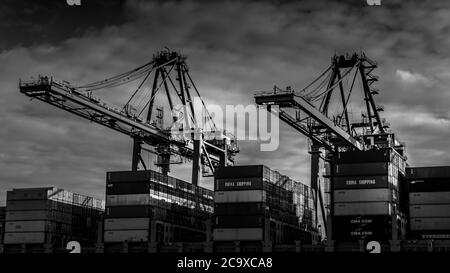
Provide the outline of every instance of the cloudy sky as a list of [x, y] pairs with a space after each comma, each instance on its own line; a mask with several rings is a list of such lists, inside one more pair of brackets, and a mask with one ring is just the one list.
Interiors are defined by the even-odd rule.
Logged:
[[[82, 7], [69, 7], [64, 0], [4, 0], [0, 8], [0, 160], [0, 204], [5, 201], [4, 192], [10, 188], [52, 185], [103, 198], [105, 184], [105, 172], [109, 170], [126, 170], [130, 168], [131, 150], [131, 139], [38, 101], [32, 101], [18, 92], [18, 78], [28, 79], [39, 74], [46, 74], [78, 84], [87, 83], [126, 71], [150, 60], [153, 54], [166, 46], [187, 55], [190, 72], [207, 103], [221, 104], [252, 104], [254, 91], [270, 90], [274, 84], [301, 89], [328, 66], [332, 54], [363, 51], [380, 65], [375, 73], [381, 77], [377, 85], [381, 92], [376, 100], [386, 108], [382, 115], [386, 118], [401, 140], [406, 143], [410, 166], [450, 165], [450, 111], [450, 2], [433, 0], [407, 1], [383, 0], [380, 7], [368, 7], [365, 0], [339, 1], [190, 1], [82, 0]], [[246, 142], [241, 144], [240, 164], [265, 164], [308, 184], [309, 159], [306, 138], [281, 123], [281, 147], [275, 152], [259, 152], [259, 143]], [[125, 101], [130, 94], [127, 90], [122, 92], [105, 92], [97, 94], [108, 101], [117, 102]]]

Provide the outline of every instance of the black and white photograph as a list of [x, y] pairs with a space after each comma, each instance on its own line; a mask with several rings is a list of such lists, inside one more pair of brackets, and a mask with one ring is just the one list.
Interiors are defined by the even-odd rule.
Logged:
[[140, 0], [2, 0], [0, 10], [0, 260], [12, 253], [21, 257], [33, 255], [69, 257], [121, 255], [151, 260], [166, 259], [167, 268], [200, 272], [233, 269], [269, 271], [284, 263], [283, 254], [295, 258], [320, 256], [359, 255], [441, 254], [450, 250], [450, 2], [446, 0], [264, 0], [260, 1]]

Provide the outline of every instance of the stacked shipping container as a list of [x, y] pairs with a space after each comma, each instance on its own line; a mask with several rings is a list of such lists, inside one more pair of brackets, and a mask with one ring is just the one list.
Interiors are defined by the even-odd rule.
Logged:
[[213, 222], [214, 241], [269, 241], [275, 243], [292, 243], [296, 240], [311, 240], [311, 232], [316, 232], [314, 218], [312, 198], [309, 187], [294, 181], [287, 177], [262, 165], [238, 166], [223, 167], [216, 171], [215, 180], [215, 208]]
[[210, 219], [213, 209], [213, 192], [211, 191], [154, 171], [127, 171], [123, 172], [107, 172], [106, 202], [106, 212], [104, 226], [104, 243], [141, 242], [201, 242], [206, 240], [206, 221]]
[[48, 244], [54, 247], [65, 248], [68, 241], [74, 240], [79, 242], [83, 246], [94, 246], [97, 240], [98, 230], [98, 226], [104, 207], [104, 201], [81, 195], [64, 190], [52, 187], [42, 188], [14, 189], [7, 192], [7, 204], [6, 209], [4, 243], [6, 245], [31, 244]]
[[6, 207], [0, 207], [0, 244], [3, 244], [4, 231], [5, 215], [6, 211]]
[[400, 205], [400, 181], [404, 175], [406, 163], [404, 157], [391, 148], [385, 148], [380, 150], [360, 151], [354, 151], [338, 153], [332, 159], [333, 219], [333, 240], [348, 241], [365, 239], [384, 240], [391, 240], [404, 234], [404, 217]]
[[408, 168], [406, 176], [409, 183], [409, 223], [410, 237], [414, 239], [450, 239], [450, 167], [421, 167], [419, 168]]

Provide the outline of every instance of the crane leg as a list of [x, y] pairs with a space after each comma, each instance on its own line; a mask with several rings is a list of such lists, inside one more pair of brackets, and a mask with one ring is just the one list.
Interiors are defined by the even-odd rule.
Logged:
[[201, 146], [200, 139], [195, 139], [193, 142], [193, 152], [192, 177], [192, 184], [194, 185], [198, 185], [200, 177], [201, 164], [200, 159], [201, 161]]
[[140, 161], [141, 147], [142, 141], [137, 138], [133, 138], [133, 146], [132, 165], [132, 171], [137, 171], [138, 169], [138, 165]]

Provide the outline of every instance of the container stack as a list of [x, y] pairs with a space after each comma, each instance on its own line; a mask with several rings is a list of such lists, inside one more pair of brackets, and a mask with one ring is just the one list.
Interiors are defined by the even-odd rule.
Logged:
[[107, 172], [106, 205], [106, 213], [104, 223], [104, 243], [112, 246], [126, 242], [132, 244], [155, 242], [205, 242], [207, 233], [206, 222], [211, 219], [213, 208], [213, 192], [203, 188], [157, 172], [149, 170], [150, 171], [135, 171]]
[[6, 211], [6, 207], [0, 207], [0, 244], [3, 244], [4, 231], [5, 215]]
[[333, 157], [332, 171], [333, 209], [333, 240], [342, 241], [353, 241], [369, 239], [383, 241], [401, 239], [405, 232], [405, 217], [400, 208], [400, 201], [399, 194], [400, 190], [399, 179], [404, 176], [406, 163], [404, 157], [391, 148], [386, 148], [381, 150], [357, 151], [338, 153]]
[[407, 168], [407, 172], [406, 176], [409, 183], [409, 234], [411, 239], [450, 239], [450, 185], [449, 181], [450, 177], [450, 167], [422, 167], [418, 168]]
[[273, 243], [292, 243], [296, 240], [310, 240], [309, 232], [315, 231], [313, 220], [313, 209], [309, 187], [294, 181], [287, 177], [262, 165], [255, 165], [251, 166], [231, 166], [218, 169], [215, 176], [215, 188], [213, 228], [214, 241], [269, 241]]
[[79, 242], [82, 246], [94, 246], [97, 240], [98, 226], [104, 207], [104, 201], [81, 195], [64, 190], [52, 187], [42, 188], [14, 189], [7, 192], [7, 201], [5, 223], [5, 227], [4, 244], [14, 250], [14, 245], [22, 245], [32, 244], [33, 246], [47, 244], [57, 248], [65, 248], [68, 241], [74, 240]]

